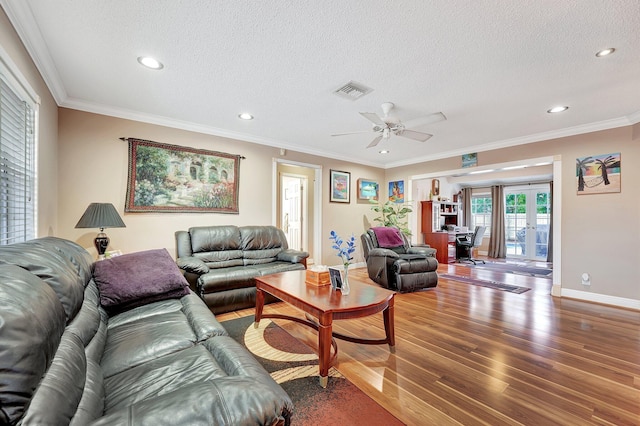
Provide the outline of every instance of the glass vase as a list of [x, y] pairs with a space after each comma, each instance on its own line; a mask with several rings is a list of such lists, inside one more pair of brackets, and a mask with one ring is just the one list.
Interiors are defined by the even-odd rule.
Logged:
[[348, 265], [344, 265], [344, 273], [342, 279], [342, 285], [341, 289], [340, 289], [343, 295], [348, 295], [350, 291], [350, 287], [348, 277], [348, 269], [349, 271]]

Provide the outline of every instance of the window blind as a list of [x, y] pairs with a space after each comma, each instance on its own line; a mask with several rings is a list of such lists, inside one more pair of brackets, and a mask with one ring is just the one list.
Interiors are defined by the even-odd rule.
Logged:
[[4, 77], [0, 73], [0, 245], [4, 245], [28, 240], [35, 237], [35, 204], [34, 200], [35, 182], [35, 147], [34, 126], [35, 116], [34, 111], [30, 104], [13, 89]]

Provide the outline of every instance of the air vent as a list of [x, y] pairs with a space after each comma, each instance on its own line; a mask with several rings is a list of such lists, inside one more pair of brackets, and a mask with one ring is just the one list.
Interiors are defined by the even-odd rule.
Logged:
[[356, 100], [360, 98], [374, 90], [354, 81], [350, 81], [350, 82], [341, 87], [334, 91], [334, 94], [347, 99], [352, 100]]

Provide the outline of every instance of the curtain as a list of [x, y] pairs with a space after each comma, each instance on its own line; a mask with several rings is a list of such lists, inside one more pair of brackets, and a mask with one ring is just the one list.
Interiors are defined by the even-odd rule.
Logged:
[[549, 202], [550, 208], [550, 213], [548, 233], [548, 240], [547, 257], [546, 261], [550, 263], [553, 262], [553, 181], [550, 181], [549, 185], [550, 189], [549, 193], [550, 198]]
[[505, 227], [505, 218], [504, 195], [504, 190], [502, 185], [491, 186], [492, 204], [492, 209], [491, 232], [488, 254], [489, 257], [498, 258], [506, 258]]
[[472, 197], [472, 188], [462, 188], [463, 210], [463, 226], [467, 226], [470, 229], [472, 225], [471, 199]]

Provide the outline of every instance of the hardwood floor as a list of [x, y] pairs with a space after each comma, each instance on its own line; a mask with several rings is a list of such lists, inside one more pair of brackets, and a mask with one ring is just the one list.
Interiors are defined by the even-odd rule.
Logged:
[[[395, 308], [396, 354], [390, 354], [387, 346], [367, 346], [338, 340], [337, 370], [398, 418], [409, 425], [640, 425], [640, 312], [563, 298], [550, 297], [551, 280], [499, 273], [456, 265], [440, 265], [438, 272], [492, 280], [533, 288], [522, 294], [504, 292], [441, 278], [435, 289], [406, 294], [397, 294]], [[342, 333], [375, 337], [384, 337], [382, 316], [378, 314], [363, 319], [334, 322], [334, 329]], [[293, 322], [276, 320], [278, 324], [312, 347], [317, 347], [317, 336], [314, 331]], [[296, 314], [295, 309], [281, 303], [265, 306], [265, 312]], [[253, 314], [253, 309], [216, 316], [221, 320]], [[364, 269], [355, 269], [350, 275], [370, 282]]]

